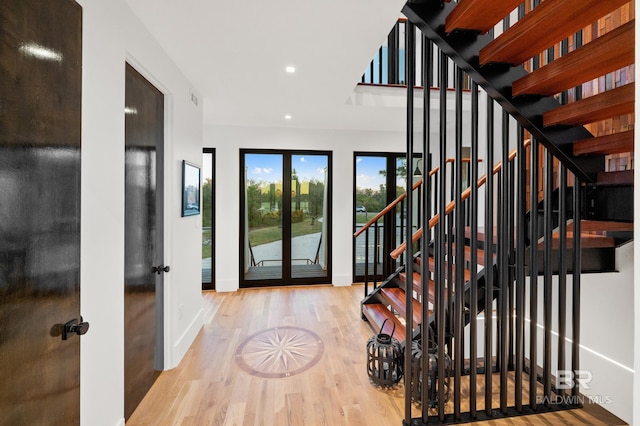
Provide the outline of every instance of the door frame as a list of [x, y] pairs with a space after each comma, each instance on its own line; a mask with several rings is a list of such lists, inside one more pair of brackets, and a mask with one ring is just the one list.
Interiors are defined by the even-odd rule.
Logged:
[[[332, 151], [279, 149], [239, 149], [240, 170], [239, 177], [240, 204], [239, 215], [239, 233], [240, 237], [239, 252], [239, 288], [245, 288], [271, 286], [304, 285], [309, 284], [328, 284], [332, 283], [332, 180]], [[290, 197], [291, 191], [291, 178], [287, 179], [285, 175], [291, 176], [292, 170], [291, 157], [295, 155], [327, 155], [328, 168], [327, 177], [327, 198], [324, 200], [328, 214], [327, 218], [322, 219], [326, 221], [327, 231], [325, 237], [327, 265], [326, 276], [306, 278], [291, 278], [291, 200], [283, 201], [282, 222], [290, 225], [282, 227], [282, 253], [283, 257], [281, 278], [277, 279], [251, 280], [246, 280], [244, 269], [246, 256], [244, 240], [249, 237], [245, 234], [244, 212], [246, 207], [245, 190], [245, 180], [244, 171], [246, 154], [270, 154], [283, 156], [283, 173], [282, 192]], [[289, 259], [284, 258], [288, 252]]]

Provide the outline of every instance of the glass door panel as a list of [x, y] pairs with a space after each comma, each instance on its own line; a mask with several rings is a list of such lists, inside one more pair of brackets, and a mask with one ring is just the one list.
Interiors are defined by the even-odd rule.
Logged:
[[244, 154], [244, 221], [244, 276], [245, 280], [259, 280], [282, 279], [283, 241], [282, 214], [283, 206], [283, 154]]
[[328, 224], [326, 219], [328, 215], [327, 193], [328, 189], [328, 171], [329, 161], [327, 155], [295, 155], [291, 156], [291, 278], [326, 277], [328, 269]]
[[214, 267], [215, 263], [215, 249], [214, 226], [214, 207], [213, 203], [214, 199], [214, 175], [213, 171], [214, 159], [214, 149], [205, 148], [203, 151], [203, 176], [202, 199], [202, 285], [203, 289], [215, 289], [214, 279], [215, 275]]
[[[354, 232], [361, 228], [387, 205], [387, 158], [379, 156], [355, 155], [355, 196], [354, 219], [355, 227]], [[379, 220], [376, 224], [372, 225], [367, 232], [360, 234], [355, 240], [354, 254], [355, 266], [355, 276], [364, 276], [366, 266], [368, 274], [375, 274], [381, 277], [383, 272], [383, 252], [381, 248], [384, 236], [384, 225], [383, 220]]]

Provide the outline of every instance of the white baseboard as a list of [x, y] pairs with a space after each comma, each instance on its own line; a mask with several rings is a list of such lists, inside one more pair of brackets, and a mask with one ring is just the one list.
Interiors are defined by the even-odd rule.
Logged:
[[175, 368], [181, 361], [195, 339], [203, 324], [203, 309], [201, 308], [197, 313], [185, 331], [173, 346], [173, 351], [171, 361], [171, 365], [165, 365], [166, 370], [167, 369]]

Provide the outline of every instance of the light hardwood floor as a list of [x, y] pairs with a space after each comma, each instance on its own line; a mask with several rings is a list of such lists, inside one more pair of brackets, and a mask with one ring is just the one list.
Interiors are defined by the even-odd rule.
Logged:
[[[162, 374], [126, 424], [131, 426], [144, 425], [310, 425], [401, 425], [404, 414], [403, 388], [388, 390], [377, 388], [369, 383], [366, 370], [366, 341], [373, 334], [367, 323], [360, 319], [359, 304], [363, 294], [362, 285], [348, 287], [317, 286], [242, 290], [232, 293], [204, 292], [204, 326], [179, 366]], [[610, 425], [623, 423], [599, 408], [591, 406], [583, 409], [483, 422], [489, 425], [557, 425]], [[286, 368], [282, 369], [282, 362], [275, 363], [272, 358], [284, 355], [291, 355]], [[309, 339], [299, 347], [312, 345], [308, 353], [298, 350], [295, 343], [301, 340]], [[419, 416], [419, 410], [414, 407], [414, 417]], [[323, 342], [315, 342], [317, 336]]]

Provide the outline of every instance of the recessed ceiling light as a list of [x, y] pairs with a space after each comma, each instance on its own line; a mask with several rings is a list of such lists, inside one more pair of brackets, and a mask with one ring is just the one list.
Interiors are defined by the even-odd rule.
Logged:
[[288, 114], [283, 117], [287, 120], [293, 119], [292, 118], [292, 116]]
[[286, 72], [289, 73], [295, 73], [296, 69], [294, 66], [287, 66], [285, 69]]

